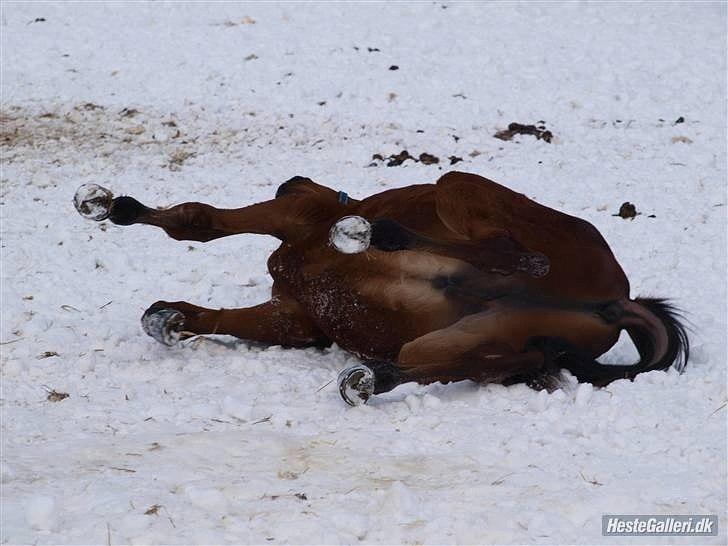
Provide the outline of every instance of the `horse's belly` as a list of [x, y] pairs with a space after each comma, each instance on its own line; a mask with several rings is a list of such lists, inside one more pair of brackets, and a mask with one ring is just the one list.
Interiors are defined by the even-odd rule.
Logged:
[[438, 280], [459, 274], [462, 267], [461, 262], [428, 254], [407, 251], [390, 253], [376, 251], [360, 256], [344, 256], [331, 261], [325, 269], [304, 267], [302, 272], [304, 279], [296, 293], [296, 297], [309, 312], [319, 327], [336, 343], [346, 349], [370, 358], [395, 359], [402, 345], [429, 332], [449, 326], [462, 316], [462, 306], [447, 295]]
[[351, 287], [341, 286], [322, 290], [312, 295], [304, 305], [309, 308], [318, 326], [335, 342], [343, 348], [369, 358], [395, 359], [400, 349], [404, 344], [430, 332], [449, 326], [461, 317], [458, 308], [443, 293], [420, 281], [411, 281], [393, 284], [374, 277], [365, 283]]

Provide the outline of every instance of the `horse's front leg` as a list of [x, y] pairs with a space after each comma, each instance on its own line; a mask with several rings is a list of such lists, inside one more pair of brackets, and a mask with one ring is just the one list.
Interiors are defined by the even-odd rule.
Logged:
[[236, 309], [208, 309], [185, 302], [156, 302], [142, 315], [142, 325], [146, 333], [165, 345], [173, 345], [183, 339], [202, 334], [223, 334], [261, 343], [289, 347], [329, 346], [331, 342], [315, 324], [296, 301], [286, 296], [279, 295], [267, 302], [253, 307]]
[[160, 227], [171, 237], [178, 240], [189, 240], [205, 242], [222, 237], [243, 233], [266, 234], [285, 240], [296, 235], [302, 222], [301, 213], [306, 208], [300, 206], [301, 196], [292, 194], [238, 209], [221, 209], [198, 202], [188, 202], [164, 209], [151, 208], [129, 196], [114, 197], [108, 189], [92, 184], [87, 184], [80, 187], [74, 198], [74, 203], [79, 213], [86, 218], [97, 221], [108, 220], [117, 225], [145, 224]]

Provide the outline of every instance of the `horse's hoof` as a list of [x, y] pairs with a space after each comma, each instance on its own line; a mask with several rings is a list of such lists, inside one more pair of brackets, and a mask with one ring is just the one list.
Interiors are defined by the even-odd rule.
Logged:
[[185, 317], [182, 313], [174, 309], [157, 309], [147, 310], [142, 317], [141, 321], [143, 330], [149, 335], [161, 343], [168, 346], [172, 346], [176, 344], [181, 340]]
[[365, 219], [359, 216], [346, 216], [337, 221], [332, 227], [329, 234], [329, 240], [331, 245], [340, 252], [347, 254], [354, 254], [362, 252], [369, 248], [371, 241], [371, 235], [372, 231], [371, 224]]
[[94, 184], [84, 184], [79, 187], [74, 196], [74, 205], [79, 214], [85, 218], [96, 221], [100, 221], [105, 220], [109, 216], [113, 199], [113, 193], [109, 190], [101, 186]]
[[356, 406], [366, 403], [372, 395], [374, 391], [374, 373], [370, 368], [362, 364], [358, 364], [345, 369], [339, 374], [338, 379], [339, 391], [341, 396], [346, 403], [352, 406]]

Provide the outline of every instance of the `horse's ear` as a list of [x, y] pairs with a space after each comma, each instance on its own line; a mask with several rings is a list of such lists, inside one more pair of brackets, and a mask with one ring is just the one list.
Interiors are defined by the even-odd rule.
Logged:
[[275, 198], [279, 198], [287, 194], [296, 192], [301, 189], [302, 185], [316, 185], [311, 179], [302, 176], [296, 175], [280, 185], [277, 190]]
[[276, 199], [289, 196], [298, 196], [302, 197], [309, 196], [313, 196], [324, 199], [318, 203], [347, 205], [359, 202], [351, 198], [344, 192], [339, 192], [315, 182], [309, 178], [301, 176], [295, 176], [280, 185], [276, 193]]

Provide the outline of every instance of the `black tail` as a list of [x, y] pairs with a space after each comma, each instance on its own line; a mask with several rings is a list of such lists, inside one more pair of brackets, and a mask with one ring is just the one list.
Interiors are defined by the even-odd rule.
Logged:
[[[622, 320], [640, 355], [640, 362], [635, 366], [645, 366], [637, 372], [656, 370], [665, 370], [672, 366], [681, 373], [685, 370], [689, 356], [689, 341], [686, 328], [682, 321], [683, 318], [679, 310], [665, 299], [649, 298], [637, 298], [632, 302], [627, 303], [625, 316]], [[666, 345], [662, 351], [654, 339], [659, 337], [666, 336]], [[663, 334], [658, 330], [665, 330]], [[656, 324], [653, 317], [657, 319]]]
[[598, 386], [603, 386], [617, 379], [633, 379], [637, 374], [654, 370], [665, 370], [671, 367], [682, 373], [686, 367], [689, 356], [689, 339], [679, 311], [671, 304], [664, 299], [638, 298], [634, 300], [624, 300], [610, 304], [597, 313], [606, 321], [626, 329], [640, 356], [640, 360], [632, 365], [604, 365], [570, 345], [566, 341], [551, 338], [542, 340], [539, 343], [547, 356], [551, 356], [554, 367], [568, 369], [581, 382], [588, 382]]

